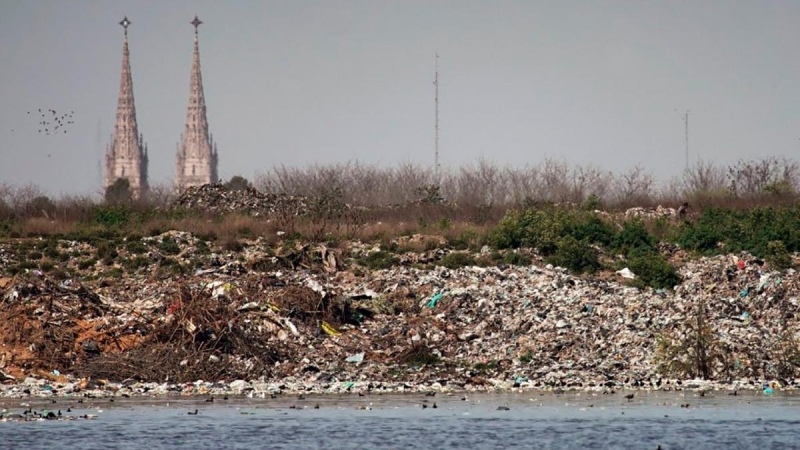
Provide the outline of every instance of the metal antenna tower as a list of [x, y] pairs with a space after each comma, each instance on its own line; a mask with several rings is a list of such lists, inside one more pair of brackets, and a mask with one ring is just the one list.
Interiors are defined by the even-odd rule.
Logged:
[[438, 184], [440, 167], [439, 160], [439, 63], [438, 65], [439, 56], [436, 52], [435, 59], [435, 77], [434, 81], [435, 91], [435, 159], [434, 174]]
[[690, 110], [686, 110], [684, 115], [685, 129], [685, 171], [688, 172], [689, 168], [689, 116]]

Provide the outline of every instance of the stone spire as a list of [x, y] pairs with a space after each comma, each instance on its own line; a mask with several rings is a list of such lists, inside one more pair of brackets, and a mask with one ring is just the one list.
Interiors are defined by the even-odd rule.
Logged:
[[119, 179], [128, 179], [131, 193], [136, 198], [142, 198], [148, 190], [148, 162], [147, 149], [139, 132], [137, 123], [132, 78], [129, 58], [128, 27], [131, 23], [126, 16], [120, 23], [124, 29], [124, 36], [122, 70], [114, 133], [110, 144], [107, 148], [106, 159], [104, 185], [106, 189], [112, 185]]
[[194, 46], [190, 82], [190, 93], [184, 131], [177, 152], [176, 177], [176, 184], [179, 191], [191, 186], [197, 186], [218, 181], [217, 165], [218, 161], [217, 149], [209, 133], [204, 94], [202, 82], [198, 37], [198, 27], [202, 23], [196, 15], [191, 24], [195, 27]]

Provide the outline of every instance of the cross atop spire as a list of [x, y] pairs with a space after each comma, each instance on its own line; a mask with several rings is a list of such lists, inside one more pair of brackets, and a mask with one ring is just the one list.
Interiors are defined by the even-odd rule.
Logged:
[[198, 32], [198, 28], [203, 22], [200, 20], [199, 19], [197, 15], [196, 15], [193, 21], [189, 23], [192, 24], [195, 28], [195, 34], [199, 33]]
[[218, 157], [215, 145], [209, 131], [201, 71], [198, 37], [198, 26], [203, 23], [196, 15], [194, 20], [189, 23], [195, 27], [194, 46], [190, 76], [190, 92], [184, 131], [178, 146], [176, 169], [176, 184], [179, 190], [192, 186], [197, 186], [218, 181]]
[[128, 27], [132, 22], [127, 19], [127, 16], [125, 16], [122, 21], [119, 22], [120, 25], [123, 26], [125, 35], [126, 39], [127, 37], [127, 33]]
[[125, 17], [120, 23], [125, 30], [122, 60], [120, 85], [114, 132], [111, 142], [107, 149], [104, 188], [108, 188], [115, 184], [121, 178], [127, 180], [130, 190], [134, 197], [141, 198], [148, 189], [147, 174], [148, 159], [146, 146], [138, 129], [134, 99], [133, 84], [131, 72], [129, 47], [127, 29], [131, 22]]

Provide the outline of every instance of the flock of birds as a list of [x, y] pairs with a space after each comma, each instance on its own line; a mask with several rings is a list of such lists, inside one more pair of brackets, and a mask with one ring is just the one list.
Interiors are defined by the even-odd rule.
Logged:
[[[38, 133], [48, 135], [67, 133], [66, 126], [74, 124], [73, 118], [74, 114], [74, 111], [62, 114], [52, 109], [48, 109], [42, 110], [41, 107], [38, 111], [41, 120], [38, 123]], [[26, 113], [31, 116], [31, 110]]]

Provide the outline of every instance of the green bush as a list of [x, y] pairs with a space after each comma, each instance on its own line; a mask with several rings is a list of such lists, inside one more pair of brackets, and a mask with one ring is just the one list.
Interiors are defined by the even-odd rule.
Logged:
[[479, 249], [481, 245], [481, 236], [473, 230], [465, 230], [457, 236], [449, 238], [447, 242], [448, 247], [457, 250], [465, 250], [474, 248]]
[[472, 266], [476, 265], [476, 261], [474, 257], [469, 253], [457, 252], [451, 252], [446, 255], [442, 258], [440, 262], [442, 266], [451, 269], [456, 269], [462, 267], [468, 266]]
[[122, 265], [125, 269], [130, 270], [134, 270], [146, 267], [150, 264], [150, 260], [146, 257], [142, 256], [136, 256], [136, 257], [123, 260]]
[[52, 261], [48, 260], [41, 260], [39, 264], [39, 268], [44, 272], [48, 272], [52, 270], [55, 266], [55, 265]]
[[792, 257], [786, 248], [785, 244], [781, 241], [769, 241], [767, 247], [765, 257], [771, 268], [775, 270], [783, 270], [793, 267], [793, 262]]
[[681, 226], [678, 231], [676, 240], [683, 248], [706, 254], [717, 254], [723, 252], [737, 252], [746, 251], [758, 256], [765, 257], [768, 252], [768, 244], [773, 241], [782, 241], [787, 251], [792, 252], [800, 250], [800, 206], [784, 207], [785, 208], [757, 207], [744, 211], [713, 208], [704, 211], [695, 223], [688, 223]]
[[519, 252], [509, 252], [501, 257], [502, 263], [511, 265], [522, 266], [527, 266], [531, 264], [532, 260], [530, 256], [518, 253]]
[[224, 250], [232, 252], [241, 252], [244, 248], [244, 244], [235, 238], [229, 238], [223, 242], [222, 246]]
[[570, 236], [579, 241], [608, 245], [614, 237], [613, 228], [594, 213], [551, 207], [541, 209], [532, 208], [522, 211], [510, 211], [489, 234], [488, 240], [491, 245], [498, 249], [526, 247], [537, 248], [542, 255], [550, 255], [556, 251], [559, 239]]
[[199, 255], [208, 255], [211, 253], [211, 249], [206, 241], [201, 240], [197, 242], [196, 249], [196, 253]]
[[659, 289], [672, 289], [682, 281], [677, 271], [663, 256], [658, 253], [643, 251], [639, 251], [632, 254], [628, 259], [627, 266], [637, 277], [635, 284], [641, 287], [647, 286]]
[[582, 209], [588, 211], [601, 210], [603, 209], [603, 205], [600, 197], [594, 194], [590, 194], [585, 200], [581, 206]]
[[0, 236], [14, 237], [10, 235], [14, 230], [16, 223], [14, 217], [2, 217], [3, 213], [0, 209]]
[[104, 197], [107, 203], [114, 205], [126, 203], [130, 203], [132, 200], [132, 194], [129, 180], [125, 178], [118, 178], [112, 185], [107, 187]]
[[97, 259], [93, 258], [89, 258], [91, 259], [86, 259], [78, 261], [78, 268], [82, 270], [85, 270], [89, 268], [94, 266], [97, 262]]
[[569, 269], [572, 273], [593, 273], [601, 267], [597, 252], [586, 240], [580, 241], [572, 236], [567, 236], [560, 239], [557, 244], [557, 248], [553, 255], [548, 258], [549, 263]]
[[113, 240], [123, 237], [123, 235], [119, 229], [115, 228], [109, 228], [97, 225], [91, 226], [84, 225], [78, 227], [72, 232], [65, 234], [62, 238], [66, 240], [84, 242], [96, 246], [104, 241]]
[[97, 256], [99, 259], [112, 260], [118, 256], [118, 253], [116, 249], [116, 245], [114, 243], [107, 241], [102, 241], [97, 244]]
[[641, 220], [632, 220], [624, 223], [621, 231], [615, 235], [611, 243], [613, 249], [617, 252], [625, 255], [629, 255], [633, 252], [650, 251], [655, 251], [655, 238], [650, 235], [644, 224]]
[[615, 231], [611, 225], [593, 213], [576, 215], [565, 224], [565, 234], [568, 234], [580, 241], [584, 240], [590, 243], [607, 246], [611, 244], [615, 237]]
[[128, 252], [132, 254], [137, 255], [145, 253], [148, 251], [147, 247], [139, 240], [130, 240], [126, 243], [125, 247]]
[[131, 212], [129, 208], [121, 205], [98, 205], [93, 208], [92, 213], [92, 222], [105, 227], [120, 227], [128, 224], [131, 218]]
[[384, 251], [377, 251], [369, 254], [359, 261], [360, 264], [372, 270], [376, 270], [387, 269], [398, 264], [399, 260], [395, 256], [388, 252]]
[[159, 249], [161, 253], [168, 255], [175, 255], [180, 253], [180, 248], [177, 242], [175, 242], [172, 238], [168, 237], [164, 237], [159, 245]]

